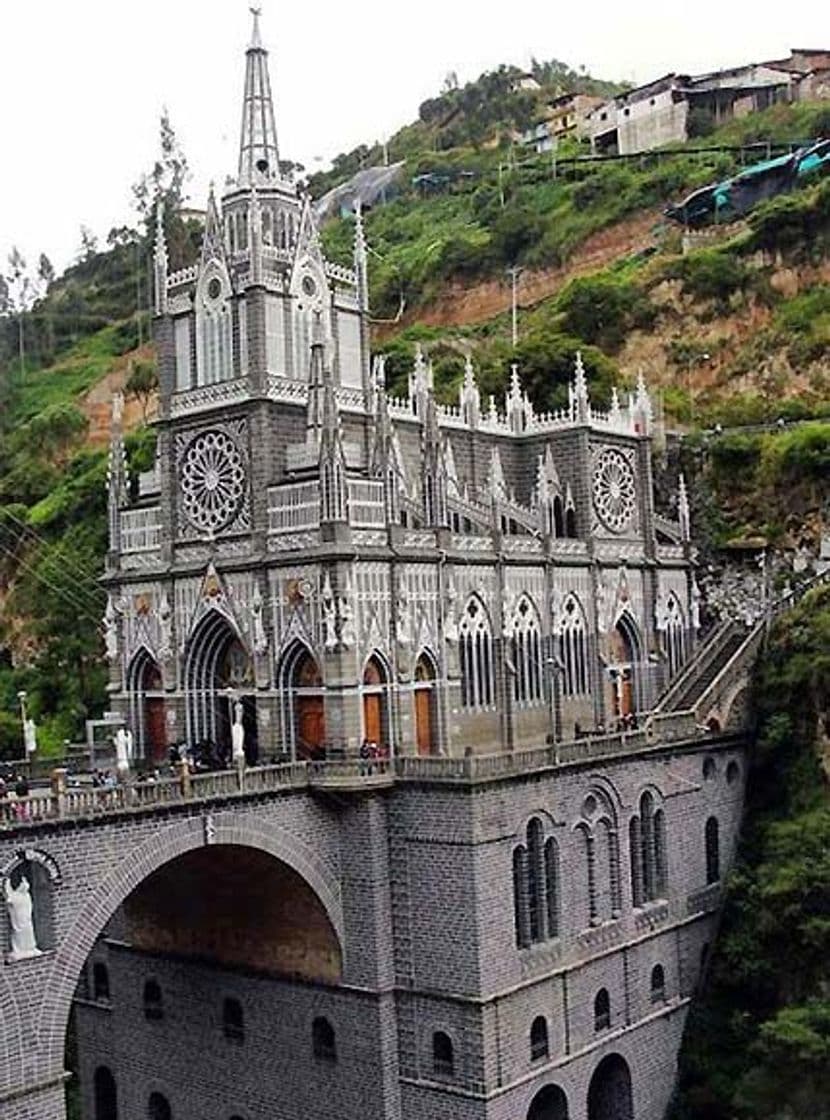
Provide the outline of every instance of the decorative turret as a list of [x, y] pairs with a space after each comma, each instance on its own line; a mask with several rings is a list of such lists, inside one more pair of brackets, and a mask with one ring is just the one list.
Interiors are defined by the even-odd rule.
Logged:
[[421, 464], [425, 522], [429, 526], [438, 527], [445, 526], [448, 522], [446, 495], [447, 485], [446, 466], [443, 455], [434, 394], [429, 390], [423, 399], [422, 460]]
[[124, 399], [122, 392], [114, 392], [112, 399], [112, 408], [111, 431], [107, 475], [109, 540], [110, 551], [117, 553], [120, 549], [120, 510], [129, 500], [129, 480], [122, 426]]
[[462, 420], [471, 428], [478, 428], [481, 414], [481, 399], [471, 358], [468, 353], [465, 363], [464, 376], [459, 396], [459, 403]]
[[681, 539], [684, 543], [688, 543], [691, 538], [690, 523], [690, 511], [687, 491], [684, 474], [679, 475], [678, 492], [678, 517]]
[[544, 535], [555, 537], [561, 535], [562, 517], [562, 487], [550, 444], [548, 444], [543, 455], [539, 456], [537, 467], [537, 479], [534, 497], [541, 531]]
[[322, 357], [322, 421], [319, 436], [320, 511], [320, 522], [348, 522], [348, 492], [345, 457], [340, 419], [331, 370], [325, 361], [322, 340], [314, 345], [318, 353], [318, 362]]
[[238, 172], [240, 185], [248, 186], [257, 183], [273, 182], [280, 179], [278, 146], [266, 51], [262, 44], [259, 26], [260, 9], [252, 7], [253, 23], [251, 39], [246, 52], [246, 69]]
[[325, 355], [321, 318], [319, 311], [313, 318], [312, 329], [311, 356], [309, 370], [309, 385], [306, 412], [306, 446], [319, 449], [323, 425], [325, 404], [325, 379], [324, 375]]
[[506, 501], [508, 497], [507, 488], [500, 454], [497, 447], [493, 446], [491, 450], [491, 458], [489, 480], [489, 489], [491, 498], [497, 501]]
[[225, 262], [225, 252], [221, 218], [217, 203], [213, 185], [211, 182], [206, 212], [205, 229], [203, 237], [200, 263], [202, 271], [211, 261], [218, 261]]
[[159, 198], [156, 208], [154, 263], [154, 306], [156, 315], [164, 315], [167, 310], [167, 296], [168, 256], [163, 224], [163, 201]]
[[571, 414], [578, 423], [587, 423], [590, 418], [590, 405], [587, 379], [581, 352], [577, 351], [576, 357], [574, 381], [570, 391]]
[[356, 280], [358, 306], [361, 311], [368, 311], [369, 302], [368, 293], [368, 270], [367, 247], [363, 222], [361, 199], [357, 199], [354, 206], [355, 226], [355, 231], [353, 255]]
[[642, 371], [638, 375], [636, 391], [632, 398], [632, 405], [631, 409], [635, 431], [641, 435], [650, 435], [653, 419], [653, 407], [650, 395], [647, 389]]
[[533, 418], [533, 410], [529, 399], [522, 389], [517, 364], [513, 363], [511, 367], [511, 376], [510, 387], [505, 400], [505, 408], [507, 421], [511, 431], [515, 434], [520, 434], [527, 430]]

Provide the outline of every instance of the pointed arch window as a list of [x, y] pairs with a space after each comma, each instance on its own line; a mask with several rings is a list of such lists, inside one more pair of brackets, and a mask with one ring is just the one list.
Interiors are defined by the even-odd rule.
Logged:
[[232, 329], [232, 315], [224, 278], [219, 273], [207, 275], [197, 302], [196, 319], [197, 354], [197, 384], [206, 385], [233, 378]]
[[597, 993], [594, 1003], [594, 1025], [595, 1033], [609, 1029], [611, 1024], [611, 1011], [609, 994], [607, 988], [601, 988]]
[[558, 844], [552, 836], [545, 841], [543, 822], [537, 817], [532, 817], [527, 826], [525, 843], [516, 847], [513, 853], [513, 881], [515, 930], [517, 947], [523, 948], [560, 936], [560, 880]]
[[540, 624], [538, 614], [526, 594], [520, 600], [513, 614], [510, 637], [511, 649], [511, 659], [514, 670], [513, 683], [513, 695], [516, 702], [531, 705], [540, 703], [543, 699]]
[[495, 694], [494, 679], [493, 640], [489, 618], [481, 600], [474, 596], [467, 603], [459, 628], [459, 646], [461, 677], [461, 694], [462, 706], [469, 709], [477, 709], [493, 707]]
[[589, 693], [589, 681], [587, 647], [587, 632], [584, 613], [580, 604], [574, 595], [569, 595], [564, 604], [561, 621], [561, 649], [564, 668], [563, 675], [563, 693], [565, 697], [583, 696]]
[[632, 898], [634, 907], [665, 897], [668, 889], [665, 814], [663, 809], [656, 806], [653, 794], [647, 791], [642, 794], [639, 804], [639, 815], [633, 817], [629, 823]]
[[683, 615], [676, 595], [671, 595], [667, 603], [665, 619], [665, 650], [668, 661], [669, 676], [674, 678], [684, 663], [686, 654], [685, 647], [685, 627]]
[[650, 980], [650, 998], [652, 1003], [659, 1003], [664, 1001], [666, 997], [666, 993], [665, 970], [661, 964], [656, 964], [652, 970]]
[[452, 1040], [446, 1032], [436, 1031], [433, 1035], [432, 1045], [433, 1061], [433, 1072], [439, 1076], [450, 1077], [454, 1076], [454, 1049]]

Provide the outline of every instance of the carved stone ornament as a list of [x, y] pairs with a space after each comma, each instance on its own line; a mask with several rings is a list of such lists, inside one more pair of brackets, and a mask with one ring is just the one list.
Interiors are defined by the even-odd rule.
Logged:
[[396, 639], [399, 645], [405, 648], [411, 646], [412, 640], [411, 615], [409, 597], [406, 589], [401, 583], [398, 588], [396, 603], [396, 619], [395, 623]]
[[326, 650], [330, 652], [334, 651], [338, 646], [337, 629], [337, 612], [330, 577], [326, 574], [323, 585], [322, 594], [322, 614], [323, 644]]
[[592, 483], [593, 502], [595, 511], [602, 524], [613, 533], [621, 533], [630, 527], [633, 521], [636, 507], [636, 488], [633, 468], [624, 454], [616, 448], [604, 448], [595, 455]]
[[245, 495], [246, 473], [242, 456], [234, 440], [225, 431], [209, 430], [198, 435], [191, 441], [183, 455], [180, 470], [181, 501], [183, 513], [192, 526], [201, 532], [213, 536], [234, 520], [241, 507]]
[[251, 608], [251, 631], [254, 651], [259, 655], [266, 654], [268, 647], [268, 639], [263, 620], [263, 603], [258, 584], [255, 584]]

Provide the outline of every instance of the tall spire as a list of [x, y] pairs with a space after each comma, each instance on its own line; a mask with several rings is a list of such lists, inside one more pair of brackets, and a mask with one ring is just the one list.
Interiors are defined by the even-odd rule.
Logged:
[[242, 184], [280, 180], [278, 146], [266, 51], [262, 45], [259, 24], [260, 9], [252, 6], [253, 24], [251, 39], [246, 52], [246, 70], [239, 159], [239, 179]]
[[155, 314], [160, 315], [165, 314], [167, 310], [168, 255], [163, 223], [163, 202], [160, 196], [157, 202], [155, 218], [156, 222], [154, 256], [154, 296]]

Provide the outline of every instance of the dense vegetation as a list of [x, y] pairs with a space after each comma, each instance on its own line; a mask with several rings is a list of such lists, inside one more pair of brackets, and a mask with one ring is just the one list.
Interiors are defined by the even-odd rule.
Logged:
[[830, 801], [826, 768], [830, 743], [830, 587], [810, 591], [800, 604], [775, 624], [757, 676], [756, 697], [760, 724], [749, 773], [748, 808], [737, 865], [731, 878], [723, 922], [704, 994], [691, 1011], [681, 1062], [681, 1082], [673, 1120], [821, 1120], [830, 1114]]

